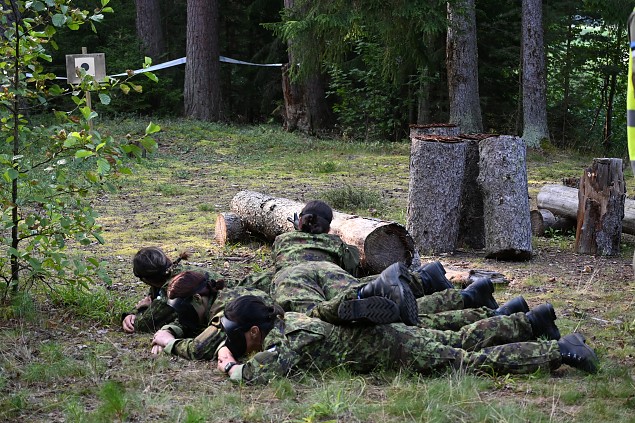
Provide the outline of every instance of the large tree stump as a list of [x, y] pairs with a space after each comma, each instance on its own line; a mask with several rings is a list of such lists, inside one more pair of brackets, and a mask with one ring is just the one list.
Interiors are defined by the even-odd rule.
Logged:
[[227, 212], [217, 214], [215, 229], [215, 239], [222, 247], [227, 243], [233, 243], [241, 241], [248, 237], [248, 231], [239, 215], [238, 214]]
[[527, 260], [531, 258], [532, 249], [531, 242], [531, 230], [526, 167], [526, 148], [522, 138], [511, 136], [496, 136], [481, 141], [479, 145], [480, 160], [479, 164], [480, 170], [478, 181], [483, 192], [484, 215], [485, 225], [485, 245], [486, 257], [504, 260]]
[[[334, 211], [334, 216], [331, 226], [331, 232], [340, 236], [345, 243], [356, 246], [359, 250], [363, 271], [369, 274], [379, 273], [394, 262], [401, 261], [410, 266], [414, 252], [414, 241], [404, 226], [394, 222], [357, 216]], [[302, 210], [305, 204], [284, 198], [274, 197], [252, 191], [241, 191], [235, 195], [231, 202], [231, 210], [239, 216], [250, 231], [261, 235], [270, 241], [274, 240], [276, 236], [282, 233], [293, 230], [293, 225], [286, 220]]]
[[[559, 217], [566, 217], [577, 221], [578, 203], [578, 189], [556, 184], [549, 184], [542, 187], [537, 196], [537, 204], [539, 208], [549, 210]], [[628, 234], [635, 235], [635, 200], [626, 198], [624, 202], [624, 217], [622, 220], [622, 232]]]
[[622, 227], [622, 220], [624, 216], [625, 188], [625, 183], [622, 171], [622, 160], [614, 158], [595, 158], [590, 168], [586, 169], [581, 179], [578, 194], [577, 230], [576, 234], [575, 251], [579, 253], [608, 256], [619, 255]]
[[444, 136], [420, 136], [411, 138], [410, 173], [407, 218], [407, 229], [412, 236], [419, 251], [428, 254], [433, 254], [454, 251], [458, 239], [461, 196], [461, 190], [465, 166], [466, 145], [461, 138]]
[[459, 127], [454, 124], [412, 124], [409, 126], [410, 130], [410, 138], [420, 136], [431, 135], [454, 136], [458, 136], [460, 131]]

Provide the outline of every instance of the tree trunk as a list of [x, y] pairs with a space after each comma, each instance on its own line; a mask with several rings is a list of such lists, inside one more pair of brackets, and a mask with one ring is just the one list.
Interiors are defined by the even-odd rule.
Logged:
[[459, 126], [464, 133], [477, 133], [483, 131], [478, 80], [478, 58], [475, 11], [475, 0], [461, 0], [448, 4], [448, 25], [446, 58], [450, 104], [450, 122]]
[[575, 251], [584, 254], [597, 254], [605, 256], [619, 255], [622, 227], [622, 221], [624, 217], [625, 183], [622, 171], [622, 160], [611, 158], [595, 158], [591, 167], [586, 169], [580, 181], [578, 196], [577, 230], [576, 234]]
[[426, 254], [450, 252], [454, 251], [458, 239], [462, 180], [464, 173], [466, 145], [460, 137], [434, 136], [421, 136], [411, 138], [410, 173], [407, 219], [407, 229], [414, 239], [417, 249]]
[[187, 0], [187, 36], [184, 99], [186, 117], [209, 121], [217, 121], [221, 119], [221, 96], [219, 46], [218, 0]]
[[[334, 211], [334, 218], [331, 224], [331, 233], [339, 235], [342, 240], [348, 244], [356, 246], [360, 252], [362, 266], [365, 272], [372, 274], [379, 273], [394, 262], [401, 261], [410, 266], [414, 252], [414, 241], [403, 226], [398, 223], [346, 214]], [[231, 202], [231, 208], [242, 220], [245, 226], [252, 232], [261, 235], [271, 242], [279, 234], [293, 230], [293, 224], [286, 219], [303, 210], [304, 204], [289, 199], [272, 197], [261, 193], [250, 191], [241, 191], [234, 196]]]
[[[288, 70], [298, 65], [294, 57], [294, 49], [299, 48], [312, 48], [308, 46], [297, 46], [292, 42], [288, 42], [288, 55], [289, 63], [288, 68], [283, 69], [283, 96], [285, 104], [285, 119], [284, 126], [287, 131], [299, 130], [304, 133], [313, 134], [330, 126], [332, 118], [330, 109], [326, 101], [326, 85], [323, 75], [317, 71], [302, 81], [291, 81]], [[294, 0], [284, 0], [285, 9], [294, 13], [303, 13], [294, 9], [295, 4]]]
[[[577, 220], [578, 205], [579, 201], [578, 196], [578, 189], [555, 184], [550, 184], [542, 187], [537, 197], [537, 204], [539, 208], [548, 210], [557, 216]], [[635, 200], [626, 198], [624, 202], [624, 217], [622, 221], [622, 232], [635, 236]]]
[[523, 76], [522, 80], [523, 94], [523, 137], [528, 147], [540, 147], [541, 141], [550, 139], [547, 121], [546, 76], [545, 56], [543, 36], [542, 9], [542, 0], [522, 0], [522, 10]]
[[412, 124], [409, 126], [410, 130], [410, 139], [417, 136], [434, 135], [438, 135], [454, 137], [458, 136], [460, 131], [459, 127], [453, 124]]
[[485, 232], [485, 243], [486, 257], [504, 260], [530, 260], [532, 251], [531, 240], [531, 230], [526, 167], [526, 151], [524, 142], [521, 138], [510, 136], [498, 136], [488, 138], [480, 142], [479, 149], [480, 159], [479, 163], [480, 171], [478, 181], [483, 192]]
[[159, 0], [135, 0], [136, 10], [136, 26], [137, 34], [143, 45], [143, 53], [151, 58], [155, 62], [165, 53], [166, 47], [165, 40], [161, 23], [161, 13]]

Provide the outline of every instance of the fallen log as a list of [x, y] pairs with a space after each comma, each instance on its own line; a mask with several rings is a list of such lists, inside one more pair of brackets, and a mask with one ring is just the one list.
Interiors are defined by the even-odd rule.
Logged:
[[[549, 184], [542, 187], [537, 196], [537, 202], [538, 208], [550, 210], [554, 215], [577, 219], [578, 205], [578, 189], [556, 184]], [[635, 236], [635, 201], [627, 198], [624, 203], [624, 217], [622, 221], [622, 232]]]
[[539, 209], [530, 211], [530, 216], [532, 235], [537, 236], [544, 236], [549, 230], [565, 232], [576, 228], [576, 219], [571, 218], [564, 216], [555, 216], [550, 210], [544, 209]]
[[[407, 265], [411, 264], [414, 253], [414, 241], [404, 226], [395, 222], [346, 214], [334, 211], [334, 216], [331, 226], [331, 233], [339, 235], [343, 241], [358, 248], [360, 252], [361, 264], [364, 271], [369, 274], [377, 274], [394, 262], [401, 261]], [[294, 229], [292, 224], [286, 219], [301, 211], [305, 203], [277, 197], [272, 197], [262, 193], [251, 191], [241, 191], [234, 196], [231, 202], [231, 211], [239, 216], [248, 230], [262, 236], [269, 241], [273, 241], [277, 235]]]
[[215, 239], [222, 247], [227, 243], [233, 243], [241, 241], [248, 237], [248, 231], [239, 215], [238, 214], [227, 212], [217, 214], [215, 229]]

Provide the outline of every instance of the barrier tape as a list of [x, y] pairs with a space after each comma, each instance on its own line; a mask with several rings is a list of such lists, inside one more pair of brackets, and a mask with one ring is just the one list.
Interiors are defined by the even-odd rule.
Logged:
[[[134, 74], [138, 74], [167, 68], [180, 65], [186, 63], [186, 56], [181, 58], [169, 61], [159, 64], [150, 66], [145, 68], [134, 70]], [[219, 61], [226, 63], [236, 64], [252, 66], [267, 67], [280, 67], [284, 64], [281, 63], [269, 64], [261, 64], [249, 62], [228, 58], [223, 56], [219, 56]], [[127, 76], [129, 72], [125, 72], [116, 74], [112, 75], [109, 75], [109, 77], [114, 77]], [[62, 77], [56, 76], [55, 79], [63, 80], [67, 80], [67, 77]], [[31, 74], [27, 73], [27, 77], [31, 77]]]

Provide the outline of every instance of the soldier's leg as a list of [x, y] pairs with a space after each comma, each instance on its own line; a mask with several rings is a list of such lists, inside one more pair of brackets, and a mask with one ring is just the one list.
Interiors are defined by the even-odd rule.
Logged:
[[464, 307], [463, 298], [459, 289], [449, 289], [421, 297], [417, 299], [417, 304], [420, 316], [454, 310], [462, 310]]
[[419, 314], [420, 323], [418, 326], [422, 328], [441, 330], [458, 331], [463, 327], [472, 323], [491, 317], [495, 315], [495, 311], [484, 307], [479, 308], [458, 310], [453, 310], [431, 314]]
[[325, 300], [325, 295], [318, 281], [318, 276], [314, 262], [307, 262], [284, 268], [276, 273], [273, 279], [271, 297], [286, 311], [293, 311], [303, 313], [307, 312], [314, 307], [314, 305]]
[[539, 370], [548, 371], [558, 368], [562, 363], [561, 351], [557, 341], [551, 340], [539, 340], [531, 342], [520, 342], [490, 347], [474, 352], [464, 352], [462, 366], [469, 369], [483, 371], [488, 373], [503, 374], [523, 374], [532, 373]]
[[422, 329], [425, 334], [436, 341], [453, 347], [465, 350], [477, 350], [496, 345], [500, 345], [509, 343], [526, 341], [535, 339], [531, 324], [524, 313], [517, 313], [510, 316], [495, 316], [478, 321], [465, 326], [458, 331], [445, 331]]

